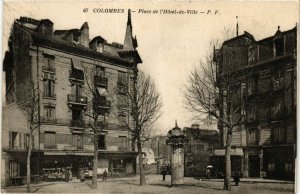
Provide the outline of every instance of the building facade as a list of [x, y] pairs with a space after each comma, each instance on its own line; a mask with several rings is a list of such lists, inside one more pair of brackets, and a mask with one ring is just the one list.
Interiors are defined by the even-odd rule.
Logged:
[[[234, 74], [235, 79], [231, 80], [229, 88], [234, 88], [236, 97], [232, 98], [231, 105], [237, 107], [240, 105], [238, 110], [242, 120], [238, 126], [233, 129], [232, 136], [232, 148], [231, 152], [232, 166], [232, 172], [239, 171], [246, 177], [261, 177], [281, 179], [294, 179], [295, 174], [296, 140], [296, 87], [297, 31], [296, 27], [292, 29], [282, 32], [279, 27], [274, 35], [258, 41], [248, 32], [223, 42], [222, 47], [214, 50], [214, 60], [217, 64], [217, 80], [221, 80], [222, 76], [226, 76]], [[211, 155], [216, 163], [220, 164], [224, 172], [224, 158], [225, 150], [221, 148], [212, 150]], [[220, 122], [218, 126], [221, 136], [221, 146], [226, 146], [227, 129]], [[220, 112], [225, 114], [226, 102], [222, 101]], [[227, 89], [220, 87], [220, 94]]]
[[21, 178], [26, 175], [26, 162], [29, 132], [28, 123], [23, 111], [18, 107], [32, 97], [32, 82], [39, 92], [37, 118], [36, 122], [38, 126], [34, 133], [33, 139], [32, 170], [33, 175], [45, 175], [51, 170], [67, 168], [71, 169], [73, 177], [79, 177], [80, 169], [91, 169], [93, 157], [93, 134], [89, 130], [92, 120], [88, 115], [91, 111], [94, 100], [89, 89], [93, 86], [99, 96], [98, 109], [102, 112], [99, 121], [104, 129], [98, 141], [98, 174], [102, 173], [106, 168], [111, 176], [135, 173], [137, 153], [133, 149], [129, 128], [133, 125], [129, 100], [126, 96], [127, 90], [132, 93], [132, 88], [135, 83], [137, 72], [137, 65], [142, 62], [137, 51], [137, 42], [132, 33], [131, 15], [129, 9], [124, 44], [109, 43], [99, 35], [90, 40], [88, 22], [84, 23], [80, 29], [54, 30], [54, 25], [49, 19], [37, 20], [31, 18], [23, 17], [14, 21], [9, 42], [9, 51], [5, 52], [4, 69], [6, 76], [6, 104], [3, 108], [2, 145], [2, 183], [9, 186], [16, 176]]
[[190, 127], [185, 127], [183, 130], [185, 134], [186, 143], [184, 146], [184, 175], [186, 176], [201, 177], [205, 177], [206, 175], [207, 166], [211, 165], [210, 162], [210, 150], [214, 148], [219, 146], [219, 134], [217, 130], [212, 130], [200, 129], [198, 124], [194, 124]]

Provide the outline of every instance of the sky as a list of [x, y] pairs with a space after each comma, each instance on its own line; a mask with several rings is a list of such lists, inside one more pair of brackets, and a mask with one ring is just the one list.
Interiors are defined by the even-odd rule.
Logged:
[[[235, 37], [236, 23], [239, 22], [239, 35], [246, 31], [252, 34], [258, 40], [274, 35], [279, 25], [282, 31], [295, 27], [299, 17], [299, 5], [297, 1], [273, 2], [261, 2], [257, 1], [247, 2], [238, 1], [218, 2], [210, 2], [206, 1], [200, 2], [165, 2], [161, 1], [139, 2], [118, 2], [114, 1], [94, 2], [58, 2], [29, 2], [8, 1], [3, 4], [3, 53], [7, 50], [7, 40], [12, 22], [21, 16], [31, 17], [35, 19], [50, 19], [54, 24], [54, 30], [80, 28], [85, 21], [89, 23], [90, 39], [99, 35], [109, 42], [117, 42], [123, 44], [125, 34], [127, 18], [127, 8], [132, 10], [132, 18], [133, 34], [137, 36], [138, 45], [137, 49], [143, 61], [138, 68], [151, 75], [162, 97], [164, 105], [162, 109], [162, 115], [155, 125], [156, 131], [161, 134], [165, 134], [169, 130], [174, 127], [176, 119], [180, 128], [189, 126], [198, 121], [193, 119], [193, 114], [186, 109], [183, 102], [183, 95], [188, 75], [208, 53], [212, 52], [210, 45], [210, 40], [224, 40], [224, 27], [232, 32]], [[198, 14], [163, 14], [161, 10], [175, 10], [179, 11], [196, 10]], [[94, 13], [94, 9], [124, 9], [124, 13]], [[86, 8], [87, 12], [82, 11]]]

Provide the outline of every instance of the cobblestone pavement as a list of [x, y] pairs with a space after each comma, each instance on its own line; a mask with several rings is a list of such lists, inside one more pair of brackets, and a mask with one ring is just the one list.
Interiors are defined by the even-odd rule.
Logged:
[[[222, 190], [223, 186], [223, 182], [210, 180], [209, 181], [198, 180], [191, 178], [184, 178], [184, 185], [175, 187], [170, 187], [170, 176], [166, 176], [166, 182], [162, 181], [162, 177], [158, 175], [146, 175], [147, 185], [139, 186], [139, 178], [137, 177], [113, 179], [109, 179], [105, 182], [99, 181], [97, 190], [91, 190], [91, 181], [82, 182], [76, 181], [66, 183], [66, 182], [45, 183], [37, 185], [33, 185], [33, 189], [35, 193], [170, 193], [183, 194], [196, 193], [207, 194], [205, 193], [227, 194], [231, 193], [236, 194], [271, 194], [294, 193], [294, 184], [290, 183], [249, 183], [243, 182], [238, 186], [232, 186], [232, 191], [230, 192]], [[25, 186], [20, 187], [11, 187], [2, 189], [2, 192], [11, 192], [16, 193], [25, 192], [26, 190]]]

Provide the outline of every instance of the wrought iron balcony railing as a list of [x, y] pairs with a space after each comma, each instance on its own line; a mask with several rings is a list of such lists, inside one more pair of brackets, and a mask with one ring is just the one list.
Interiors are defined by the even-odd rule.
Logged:
[[70, 126], [72, 127], [85, 128], [85, 121], [83, 120], [75, 120], [71, 119], [70, 122]]
[[79, 95], [69, 94], [68, 95], [68, 103], [74, 103], [78, 104], [87, 105], [87, 97]]
[[42, 71], [46, 71], [55, 73], [55, 67], [43, 65], [42, 67]]

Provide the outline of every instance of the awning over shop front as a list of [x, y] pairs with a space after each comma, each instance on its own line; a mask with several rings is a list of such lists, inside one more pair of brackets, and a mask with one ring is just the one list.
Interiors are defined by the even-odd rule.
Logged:
[[[214, 149], [210, 154], [210, 156], [225, 156], [225, 149]], [[243, 150], [242, 148], [234, 148], [236, 149], [231, 149], [231, 156], [242, 156], [244, 155]]]
[[86, 156], [93, 156], [93, 153], [91, 152], [86, 152], [70, 151], [60, 151], [62, 152], [58, 151], [46, 151], [45, 150], [44, 155], [71, 155]]

